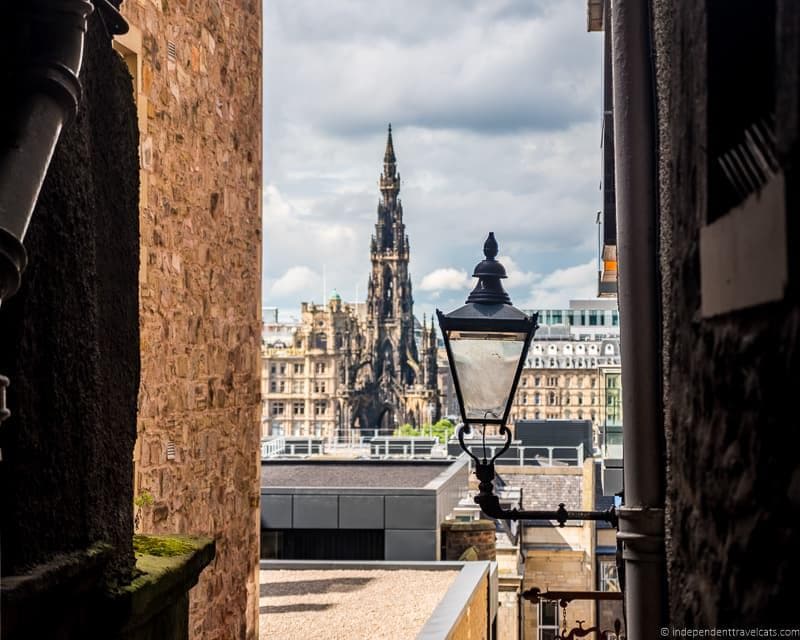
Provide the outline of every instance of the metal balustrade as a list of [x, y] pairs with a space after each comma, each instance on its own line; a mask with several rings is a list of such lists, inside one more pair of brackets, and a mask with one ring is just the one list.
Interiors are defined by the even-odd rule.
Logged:
[[[560, 466], [582, 466], [585, 459], [584, 444], [576, 446], [537, 446], [513, 445], [495, 461], [495, 465], [516, 466], [534, 465], [547, 467]], [[485, 454], [486, 459], [492, 459], [497, 451], [501, 449], [503, 445], [486, 443]], [[484, 449], [482, 444], [477, 443], [467, 445], [471, 453], [481, 459], [484, 455]], [[471, 460], [471, 468], [475, 464]]]

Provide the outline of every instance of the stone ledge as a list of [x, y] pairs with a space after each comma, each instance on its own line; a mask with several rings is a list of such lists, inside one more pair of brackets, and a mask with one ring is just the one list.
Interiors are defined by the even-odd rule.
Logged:
[[[0, 588], [3, 614], [0, 634], [5, 639], [34, 637], [44, 625], [52, 625], [55, 620], [63, 619], [63, 623], [54, 622], [67, 633], [79, 627], [83, 622], [80, 615], [76, 615], [72, 605], [82, 598], [92, 598], [102, 586], [104, 573], [112, 550], [110, 545], [99, 543], [89, 548], [56, 556], [47, 562], [33, 567], [27, 574], [3, 576]], [[42, 611], [48, 612], [48, 618], [42, 619]]]
[[134, 536], [134, 547], [136, 554], [136, 568], [140, 573], [132, 582], [109, 593], [109, 603], [115, 613], [114, 617], [120, 622], [120, 631], [123, 635], [143, 626], [168, 607], [172, 606], [197, 583], [200, 573], [215, 558], [215, 543], [213, 539], [177, 534], [156, 536], [152, 535]]
[[467, 532], [478, 531], [476, 532], [490, 531], [494, 532], [496, 528], [496, 523], [492, 520], [475, 520], [470, 522], [458, 521], [445, 521], [441, 523], [441, 528], [449, 531], [458, 532]]

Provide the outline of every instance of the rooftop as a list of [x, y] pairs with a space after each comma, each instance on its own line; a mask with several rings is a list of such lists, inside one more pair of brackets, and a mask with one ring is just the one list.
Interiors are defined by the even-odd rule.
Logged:
[[303, 639], [323, 634], [325, 638], [348, 640], [402, 639], [438, 640], [442, 638], [463, 637], [472, 630], [479, 637], [497, 617], [498, 601], [487, 597], [487, 592], [498, 593], [498, 571], [496, 563], [486, 561], [406, 562], [298, 561], [263, 560], [260, 564], [260, 638]]
[[306, 461], [271, 461], [262, 463], [262, 486], [298, 488], [323, 487], [422, 488], [440, 475], [451, 465], [454, 461], [374, 461], [370, 460], [361, 462], [328, 460], [310, 460]]

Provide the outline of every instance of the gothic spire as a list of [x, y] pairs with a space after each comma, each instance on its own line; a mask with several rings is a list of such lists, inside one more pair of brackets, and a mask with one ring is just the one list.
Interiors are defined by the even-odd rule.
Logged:
[[388, 128], [388, 134], [384, 158], [384, 164], [392, 164], [396, 163], [396, 159], [393, 146], [392, 134], [392, 130], [391, 123], [389, 123]]
[[383, 196], [383, 205], [388, 209], [394, 209], [397, 204], [397, 198], [400, 188], [400, 178], [396, 168], [396, 158], [393, 146], [391, 124], [388, 125], [388, 133], [383, 165], [383, 172], [380, 177], [379, 184], [380, 190]]

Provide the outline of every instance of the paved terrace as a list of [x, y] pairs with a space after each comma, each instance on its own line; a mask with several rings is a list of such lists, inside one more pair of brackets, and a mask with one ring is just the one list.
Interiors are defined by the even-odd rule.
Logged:
[[370, 639], [402, 640], [416, 638], [460, 571], [455, 569], [447, 571], [392, 570], [261, 570], [260, 605], [260, 639], [303, 640], [349, 640]]

